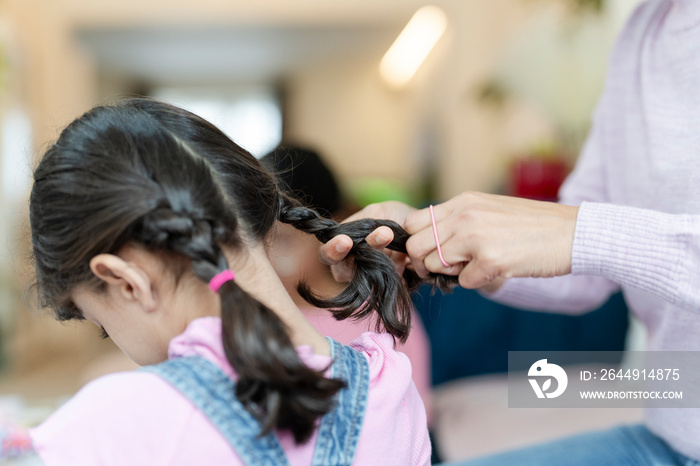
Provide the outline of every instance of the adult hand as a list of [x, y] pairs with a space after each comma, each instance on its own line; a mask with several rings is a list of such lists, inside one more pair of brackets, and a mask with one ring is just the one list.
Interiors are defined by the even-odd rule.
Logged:
[[[351, 281], [353, 269], [352, 258], [346, 258], [354, 243], [347, 235], [338, 235], [319, 248], [319, 257], [322, 262], [331, 266], [331, 270], [336, 281], [347, 282]], [[385, 219], [392, 220], [402, 225], [409, 214], [417, 210], [412, 207], [397, 201], [389, 201], [370, 205], [361, 210], [344, 220], [343, 223], [364, 218]], [[383, 225], [375, 230], [366, 238], [366, 242], [376, 249], [384, 251], [394, 262], [398, 272], [402, 274], [407, 262], [407, 255], [384, 248], [394, 240], [393, 230]]]
[[407, 249], [413, 267], [422, 278], [430, 272], [459, 276], [459, 282], [462, 287], [469, 288], [489, 287], [492, 292], [504, 279], [512, 277], [550, 277], [569, 273], [571, 269], [571, 253], [578, 208], [555, 203], [473, 192], [465, 192], [433, 208], [443, 257], [450, 267], [445, 267], [440, 260], [436, 246], [429, 209], [424, 209], [409, 215], [404, 223], [405, 229], [412, 235], [407, 242]]

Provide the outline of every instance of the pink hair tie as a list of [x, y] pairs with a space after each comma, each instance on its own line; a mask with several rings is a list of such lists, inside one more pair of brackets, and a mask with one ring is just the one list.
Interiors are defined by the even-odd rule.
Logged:
[[227, 269], [217, 274], [210, 280], [209, 284], [209, 288], [217, 294], [221, 286], [225, 283], [229, 281], [233, 281], [235, 279], [235, 275], [231, 270]]
[[431, 217], [433, 231], [438, 253], [440, 260], [445, 267], [451, 267], [451, 264], [447, 263], [444, 258], [442, 253], [440, 244], [438, 236], [436, 223], [434, 214], [433, 205], [429, 205], [429, 209]]

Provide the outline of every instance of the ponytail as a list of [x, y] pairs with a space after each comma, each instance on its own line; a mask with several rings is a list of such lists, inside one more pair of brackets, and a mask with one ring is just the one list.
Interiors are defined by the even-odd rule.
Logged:
[[297, 444], [309, 439], [315, 430], [316, 420], [328, 412], [333, 406], [335, 394], [346, 385], [340, 379], [326, 379], [322, 371], [315, 371], [302, 362], [286, 331], [285, 325], [275, 313], [248, 294], [231, 280], [224, 284], [219, 291], [221, 299], [222, 336], [225, 353], [228, 360], [238, 373], [239, 378], [236, 384], [236, 397], [258, 420], [262, 425], [261, 436], [274, 428], [291, 431]]
[[[316, 420], [332, 408], [335, 394], [346, 385], [342, 380], [324, 378], [324, 371], [315, 371], [302, 362], [287, 333], [285, 325], [276, 314], [245, 291], [233, 279], [222, 284], [218, 291], [221, 301], [222, 341], [226, 357], [239, 376], [235, 388], [237, 398], [261, 424], [261, 435], [265, 435], [274, 428], [291, 431], [297, 443], [303, 443], [313, 434]], [[152, 249], [170, 251], [189, 258], [195, 276], [207, 284], [218, 272], [228, 269], [228, 264], [218, 244], [226, 239], [227, 231], [218, 221], [193, 218], [166, 208], [161, 208], [145, 216], [134, 231], [134, 236]]]
[[[354, 270], [352, 278], [345, 290], [335, 297], [326, 299], [314, 294], [305, 282], [300, 282], [297, 289], [301, 297], [312, 305], [329, 310], [337, 320], [351, 319], [362, 320], [375, 311], [379, 317], [376, 324], [376, 331], [384, 330], [400, 341], [405, 342], [409, 334], [411, 313], [409, 291], [416, 288], [422, 282], [415, 272], [407, 269], [403, 272], [405, 283], [397, 273], [391, 259], [368, 244], [364, 239], [379, 226], [388, 226], [394, 233], [394, 240], [386, 248], [396, 251], [406, 253], [406, 242], [410, 236], [398, 223], [388, 220], [364, 219], [341, 224], [333, 220], [321, 217], [315, 210], [304, 206], [298, 201], [282, 193], [280, 199], [279, 220], [307, 233], [312, 234], [321, 242], [325, 243], [335, 236], [342, 234], [349, 236], [354, 243], [349, 256], [354, 260]], [[434, 273], [431, 278], [436, 288], [449, 289], [451, 284], [456, 282], [456, 278]]]

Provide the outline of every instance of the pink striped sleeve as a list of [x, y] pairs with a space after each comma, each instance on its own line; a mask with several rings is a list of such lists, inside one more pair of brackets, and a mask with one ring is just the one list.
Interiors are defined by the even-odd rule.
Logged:
[[694, 215], [668, 214], [650, 210], [599, 203], [583, 203], [579, 211], [572, 255], [572, 272], [577, 275], [588, 274], [601, 276], [623, 285], [627, 285], [653, 293], [674, 304], [696, 309], [700, 306], [700, 216]]
[[516, 278], [508, 279], [500, 289], [493, 293], [481, 292], [487, 298], [512, 307], [528, 310], [571, 314], [572, 315], [582, 314], [596, 309], [603, 305], [611, 295], [619, 289], [618, 285], [603, 277], [583, 275], [579, 276], [567, 275], [562, 277], [544, 278]]

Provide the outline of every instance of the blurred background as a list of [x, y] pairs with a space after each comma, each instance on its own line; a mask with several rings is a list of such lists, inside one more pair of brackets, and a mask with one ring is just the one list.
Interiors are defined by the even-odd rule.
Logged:
[[[441, 201], [468, 189], [554, 200], [558, 187], [575, 162], [604, 82], [606, 63], [615, 37], [639, 0], [434, 0], [430, 9], [418, 0], [300, 0], [290, 1], [190, 0], [0, 0], [0, 421], [11, 412], [29, 422], [44, 415], [36, 406], [51, 408], [98, 374], [131, 367], [91, 325], [57, 322], [36, 307], [31, 295], [32, 276], [26, 208], [33, 163], [65, 124], [94, 105], [133, 95], [150, 95], [185, 107], [216, 123], [241, 145], [259, 157], [283, 143], [315, 148], [336, 176], [344, 196], [356, 206], [393, 198], [418, 206]], [[488, 306], [476, 295], [463, 290], [444, 300], [423, 292], [414, 299], [432, 344], [432, 376], [435, 392], [433, 428], [443, 459], [458, 459], [553, 436], [547, 420], [528, 421], [508, 411], [496, 374], [504, 370], [505, 352], [510, 349], [620, 349], [629, 343], [626, 310], [621, 300], [609, 304], [615, 311], [584, 317], [543, 316]], [[424, 52], [417, 62], [391, 61], [387, 52], [404, 29], [417, 31], [408, 50]], [[599, 414], [576, 414], [559, 409], [557, 422], [571, 417], [569, 432], [603, 423]], [[456, 327], [452, 315], [474, 335], [446, 338], [445, 332]], [[605, 422], [635, 419], [638, 413], [624, 410]], [[426, 26], [406, 26], [420, 10]], [[580, 336], [597, 328], [597, 343]]]

